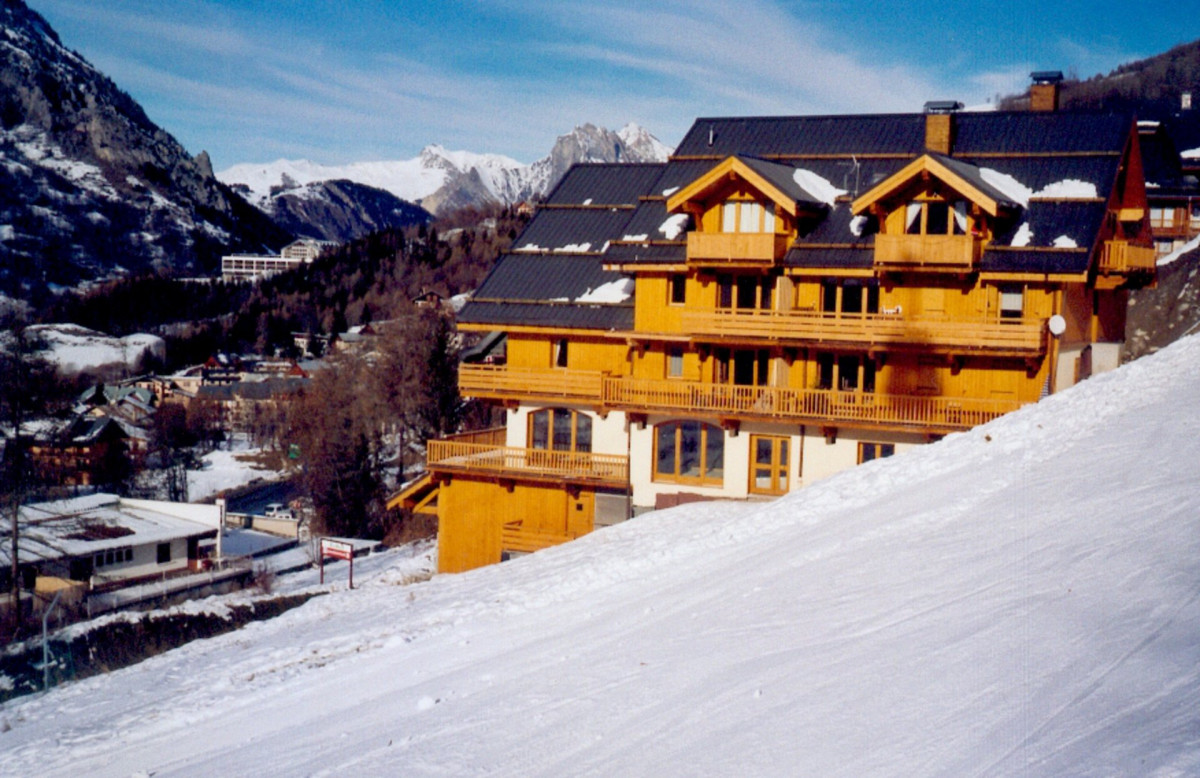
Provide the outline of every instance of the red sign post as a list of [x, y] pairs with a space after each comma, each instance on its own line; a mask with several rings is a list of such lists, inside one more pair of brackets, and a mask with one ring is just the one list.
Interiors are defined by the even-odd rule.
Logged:
[[345, 560], [349, 562], [349, 588], [353, 590], [353, 545], [348, 542], [323, 538], [320, 541], [320, 583], [324, 584], [324, 562], [326, 558]]

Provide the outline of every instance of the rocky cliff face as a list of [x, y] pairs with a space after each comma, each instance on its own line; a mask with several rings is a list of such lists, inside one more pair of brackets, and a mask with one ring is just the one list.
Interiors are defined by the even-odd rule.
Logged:
[[671, 151], [647, 131], [635, 124], [628, 125], [618, 133], [589, 123], [577, 127], [570, 133], [558, 137], [549, 155], [529, 165], [503, 169], [486, 178], [477, 166], [452, 170], [438, 189], [420, 200], [422, 206], [435, 213], [443, 213], [458, 207], [496, 203], [509, 204], [538, 199], [549, 193], [571, 166], [577, 163], [664, 162]]
[[1164, 264], [1158, 265], [1156, 286], [1133, 291], [1130, 296], [1126, 327], [1125, 359], [1134, 359], [1154, 352], [1187, 335], [1200, 332], [1200, 248], [1182, 249], [1163, 259]]
[[4, 0], [0, 8], [0, 293], [15, 297], [34, 297], [48, 289], [121, 273], [152, 269], [175, 272], [203, 272], [217, 267], [220, 255], [230, 250], [263, 250], [277, 247], [291, 238], [261, 213], [247, 205], [214, 177], [206, 154], [193, 159], [173, 137], [152, 122], [137, 103], [81, 57], [65, 47], [47, 23], [20, 0]]

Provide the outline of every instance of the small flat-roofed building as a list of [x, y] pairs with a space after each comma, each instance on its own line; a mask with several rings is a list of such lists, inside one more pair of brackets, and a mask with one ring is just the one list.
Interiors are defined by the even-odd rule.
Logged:
[[[131, 499], [104, 493], [20, 507], [18, 561], [28, 589], [39, 577], [53, 577], [86, 582], [91, 589], [116, 587], [151, 578], [198, 569], [200, 540], [216, 537], [222, 513], [219, 506]], [[0, 550], [0, 582], [7, 591], [11, 565], [11, 549], [7, 541]]]

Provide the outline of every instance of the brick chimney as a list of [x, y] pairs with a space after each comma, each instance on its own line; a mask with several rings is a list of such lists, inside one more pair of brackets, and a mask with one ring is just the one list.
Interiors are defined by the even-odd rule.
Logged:
[[1030, 74], [1033, 82], [1030, 90], [1031, 110], [1036, 111], [1057, 111], [1059, 107], [1059, 98], [1060, 84], [1063, 79], [1062, 71], [1036, 71]]
[[925, 143], [927, 151], [948, 155], [952, 153], [954, 137], [954, 113], [963, 108], [963, 103], [955, 101], [928, 101], [924, 106], [926, 118], [925, 127]]

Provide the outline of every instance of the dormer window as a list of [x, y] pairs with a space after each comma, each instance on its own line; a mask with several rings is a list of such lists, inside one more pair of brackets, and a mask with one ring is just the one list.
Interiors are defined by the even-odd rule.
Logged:
[[728, 200], [722, 204], [722, 232], [729, 233], [774, 233], [776, 229], [775, 207], [772, 202], [765, 205], [753, 200]]
[[966, 235], [968, 230], [967, 205], [965, 201], [912, 201], [907, 204], [905, 218], [905, 233], [911, 235]]

